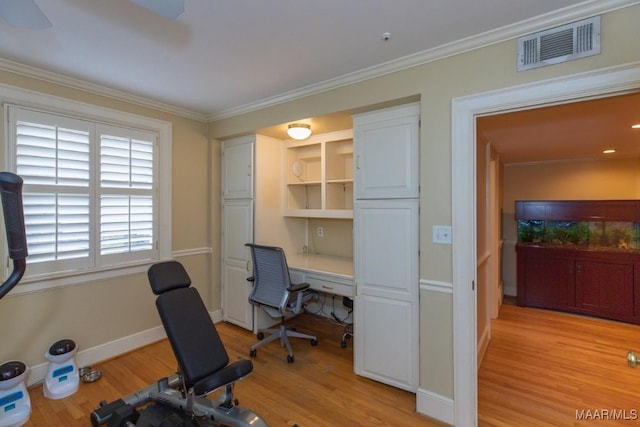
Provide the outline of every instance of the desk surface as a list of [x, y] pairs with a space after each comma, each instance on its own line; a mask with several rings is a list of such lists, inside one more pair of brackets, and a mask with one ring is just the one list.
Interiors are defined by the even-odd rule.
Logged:
[[300, 269], [312, 272], [325, 273], [343, 276], [346, 278], [353, 279], [353, 259], [351, 258], [326, 255], [308, 254], [292, 254], [287, 256], [287, 263], [290, 268]]

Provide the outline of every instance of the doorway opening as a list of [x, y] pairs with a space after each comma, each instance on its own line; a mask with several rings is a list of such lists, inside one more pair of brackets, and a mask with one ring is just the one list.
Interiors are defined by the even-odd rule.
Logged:
[[477, 317], [478, 309], [476, 291], [478, 248], [477, 244], [478, 228], [476, 183], [477, 185], [476, 118], [506, 111], [514, 111], [629, 93], [640, 89], [640, 70], [632, 65], [599, 71], [466, 97], [453, 100], [452, 117], [452, 147], [453, 229], [453, 254], [454, 358], [454, 415], [457, 425], [475, 425], [477, 421], [477, 364], [478, 350]]

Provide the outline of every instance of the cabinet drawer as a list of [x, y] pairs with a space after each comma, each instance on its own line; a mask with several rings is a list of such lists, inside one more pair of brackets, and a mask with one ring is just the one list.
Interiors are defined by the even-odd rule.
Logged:
[[314, 274], [306, 274], [305, 281], [310, 284], [311, 288], [321, 292], [351, 297], [353, 296], [353, 285], [352, 281], [313, 275]]

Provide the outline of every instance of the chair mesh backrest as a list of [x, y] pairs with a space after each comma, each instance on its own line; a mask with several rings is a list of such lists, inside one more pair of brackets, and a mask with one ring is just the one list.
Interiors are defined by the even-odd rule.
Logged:
[[[180, 263], [173, 261], [152, 265], [148, 273], [149, 281], [154, 292], [158, 289], [166, 289], [157, 296], [156, 305], [165, 330], [187, 387], [190, 388], [198, 381], [225, 367], [229, 362], [228, 355], [208, 312], [196, 288], [184, 286], [186, 272]], [[179, 278], [179, 284], [171, 286], [167, 277]]]
[[251, 250], [253, 262], [254, 287], [249, 299], [252, 303], [270, 306], [279, 309], [283, 311], [289, 296], [290, 277], [284, 252], [281, 248], [248, 244]]

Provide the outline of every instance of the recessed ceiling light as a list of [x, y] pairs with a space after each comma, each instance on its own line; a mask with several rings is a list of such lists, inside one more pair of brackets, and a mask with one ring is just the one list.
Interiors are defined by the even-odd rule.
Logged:
[[640, 124], [635, 124], [631, 126], [633, 129], [640, 129]]
[[616, 152], [616, 150], [614, 149], [606, 149], [601, 152], [604, 154], [611, 154]]

